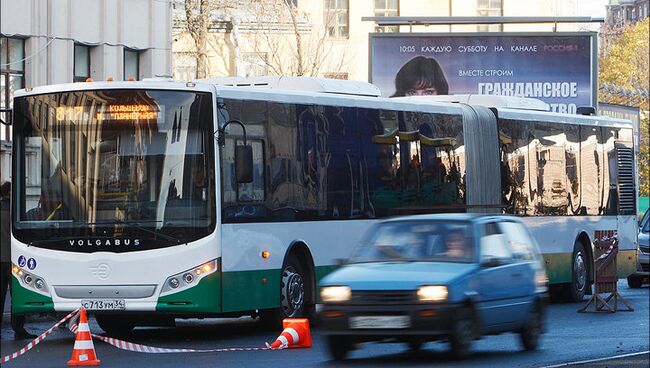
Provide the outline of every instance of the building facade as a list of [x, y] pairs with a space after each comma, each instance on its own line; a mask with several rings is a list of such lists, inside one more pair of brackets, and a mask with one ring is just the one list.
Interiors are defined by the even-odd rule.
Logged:
[[607, 14], [606, 21], [609, 26], [618, 27], [638, 22], [648, 17], [650, 9], [650, 0], [610, 0], [607, 6]]
[[[209, 62], [208, 76], [286, 75], [286, 70], [273, 65], [290, 66], [296, 62], [295, 33], [300, 33], [304, 51], [302, 57], [318, 64], [318, 71], [309, 70], [305, 75], [368, 81], [368, 56], [369, 34], [375, 32], [427, 32], [554, 31], [553, 24], [470, 25], [406, 26], [379, 27], [372, 22], [361, 21], [362, 17], [379, 16], [577, 16], [578, 0], [291, 0], [263, 0], [256, 2], [273, 6], [296, 6], [297, 23], [291, 23], [291, 17], [263, 16], [249, 11], [254, 8], [244, 0], [230, 0], [233, 7], [226, 10], [212, 12], [207, 50]], [[173, 69], [175, 78], [181, 80], [196, 78], [196, 52], [194, 43], [187, 30], [183, 5], [178, 2], [174, 16]], [[558, 24], [556, 31], [574, 31], [578, 29], [574, 24]], [[284, 42], [287, 46], [281, 49], [277, 45]], [[276, 15], [282, 12], [274, 11]]]
[[[0, 0], [0, 108], [11, 107], [11, 101], [14, 91], [21, 88], [63, 83], [81, 82], [87, 79], [104, 80], [111, 77], [115, 80], [139, 79], [157, 76], [171, 76], [171, 5], [170, 1], [150, 0]], [[9, 179], [8, 161], [8, 150], [11, 133], [10, 128], [0, 124], [0, 182]]]

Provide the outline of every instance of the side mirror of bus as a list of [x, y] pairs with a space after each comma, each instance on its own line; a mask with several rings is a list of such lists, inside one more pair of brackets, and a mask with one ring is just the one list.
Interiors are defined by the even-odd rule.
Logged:
[[251, 183], [253, 180], [253, 159], [252, 146], [248, 145], [238, 145], [235, 149], [235, 171], [236, 179], [237, 183]]

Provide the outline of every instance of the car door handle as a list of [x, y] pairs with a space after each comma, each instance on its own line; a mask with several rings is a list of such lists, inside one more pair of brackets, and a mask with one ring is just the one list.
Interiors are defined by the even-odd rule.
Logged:
[[523, 275], [520, 273], [512, 273], [511, 276], [514, 277], [520, 277]]

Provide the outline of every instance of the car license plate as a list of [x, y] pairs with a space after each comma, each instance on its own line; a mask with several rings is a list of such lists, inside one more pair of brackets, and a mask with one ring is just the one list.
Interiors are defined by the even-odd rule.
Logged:
[[409, 316], [356, 316], [350, 318], [349, 324], [351, 329], [401, 329], [410, 327], [411, 323]]
[[94, 300], [82, 300], [81, 305], [84, 309], [89, 310], [125, 310], [125, 299], [96, 299]]

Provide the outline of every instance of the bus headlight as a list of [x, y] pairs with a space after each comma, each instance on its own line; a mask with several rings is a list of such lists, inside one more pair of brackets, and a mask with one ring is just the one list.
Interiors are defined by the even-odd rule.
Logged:
[[447, 300], [448, 294], [448, 290], [446, 286], [440, 286], [437, 285], [433, 286], [421, 286], [417, 291], [417, 295], [419, 300], [423, 302], [442, 302]]
[[14, 264], [12, 264], [12, 271], [22, 286], [42, 294], [49, 296], [49, 292], [47, 284], [44, 279], [39, 276], [25, 270], [21, 268]]
[[180, 283], [178, 279], [176, 278], [171, 278], [168, 280], [168, 284], [171, 288], [175, 289], [179, 287]]
[[168, 277], [162, 287], [161, 294], [162, 295], [180, 291], [195, 285], [203, 278], [217, 271], [217, 262], [215, 259], [192, 268]]
[[43, 289], [45, 285], [43, 280], [41, 279], [37, 279], [34, 284], [37, 289]]
[[344, 286], [330, 286], [328, 287], [323, 287], [321, 290], [321, 298], [323, 302], [344, 302], [350, 300], [351, 296], [351, 291], [350, 287]]

